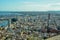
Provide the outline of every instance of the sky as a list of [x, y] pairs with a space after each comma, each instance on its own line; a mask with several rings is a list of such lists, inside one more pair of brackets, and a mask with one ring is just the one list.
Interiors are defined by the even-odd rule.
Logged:
[[0, 0], [0, 11], [59, 11], [60, 9], [60, 0]]

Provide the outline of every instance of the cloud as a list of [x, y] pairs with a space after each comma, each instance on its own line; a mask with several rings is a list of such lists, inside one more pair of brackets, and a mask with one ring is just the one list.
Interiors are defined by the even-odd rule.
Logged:
[[46, 3], [34, 2], [19, 2], [17, 3], [13, 5], [14, 4], [7, 6], [9, 5], [1, 7], [0, 8], [2, 10], [11, 10], [24, 11], [43, 11], [56, 10], [60, 10], [60, 2], [58, 3], [59, 2], [53, 3]]
[[49, 3], [50, 7], [49, 6], [50, 10], [60, 10], [60, 3], [55, 3], [51, 4], [50, 5]]
[[21, 6], [19, 7], [21, 8], [17, 7], [20, 9], [24, 11], [43, 11], [56, 10], [60, 10], [60, 3], [54, 3], [42, 4], [38, 2], [23, 2], [23, 5]]
[[48, 9], [50, 5], [46, 4], [42, 4], [35, 2], [23, 2], [25, 3], [21, 6], [19, 7], [21, 8], [17, 7], [20, 9], [24, 11], [44, 11], [48, 10]]

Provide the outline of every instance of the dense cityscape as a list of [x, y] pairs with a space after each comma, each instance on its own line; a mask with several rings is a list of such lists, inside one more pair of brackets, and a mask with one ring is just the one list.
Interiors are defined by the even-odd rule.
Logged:
[[[14, 12], [14, 13], [16, 13], [16, 15], [15, 14], [14, 15], [10, 15], [11, 14], [0, 16], [0, 40], [49, 40], [49, 38], [51, 38], [60, 35], [60, 14], [56, 14], [56, 13], [54, 14], [54, 13], [47, 13], [47, 14], [43, 12], [43, 13], [42, 12], [38, 12], [38, 13], [34, 12], [35, 14], [32, 14], [33, 12], [30, 12], [28, 13], [28, 12], [20, 12], [20, 13], [19, 12], [17, 13], [17, 12]], [[13, 14], [13, 12], [7, 12]], [[19, 14], [22, 14], [23, 13], [24, 15], [19, 15]], [[56, 40], [60, 40], [60, 39], [56, 39]], [[2, 12], [0, 12], [1, 14]], [[5, 23], [5, 22], [7, 22]], [[41, 14], [40, 13], [41, 13]], [[18, 15], [17, 15], [18, 14]], [[3, 23], [4, 23], [4, 24]], [[2, 25], [3, 24], [3, 25]]]

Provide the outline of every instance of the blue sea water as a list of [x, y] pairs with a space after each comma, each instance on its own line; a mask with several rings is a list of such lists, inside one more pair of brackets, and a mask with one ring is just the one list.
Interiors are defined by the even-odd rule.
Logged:
[[8, 21], [3, 20], [5, 21], [0, 21], [0, 27], [6, 27], [8, 25]]
[[[23, 15], [19, 13], [15, 13], [5, 12], [0, 12], [0, 18], [6, 17], [4, 18], [9, 17], [7, 18], [12, 17], [18, 15]], [[3, 21], [0, 20], [0, 27], [6, 27], [8, 25], [8, 21], [5, 20]]]

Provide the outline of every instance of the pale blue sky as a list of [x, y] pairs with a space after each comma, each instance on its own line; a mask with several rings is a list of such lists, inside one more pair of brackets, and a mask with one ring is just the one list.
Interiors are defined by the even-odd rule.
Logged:
[[51, 10], [55, 11], [60, 10], [60, 0], [0, 0], [0, 11], [51, 11]]

